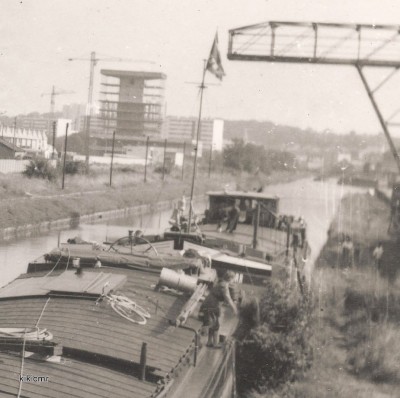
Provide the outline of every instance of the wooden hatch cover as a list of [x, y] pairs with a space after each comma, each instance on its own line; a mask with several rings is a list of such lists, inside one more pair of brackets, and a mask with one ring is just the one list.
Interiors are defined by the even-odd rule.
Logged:
[[64, 273], [48, 281], [43, 287], [51, 292], [57, 293], [56, 292], [80, 294], [98, 295], [105, 294], [112, 290], [116, 290], [126, 282], [127, 278], [125, 275], [110, 273], [98, 272], [84, 272], [80, 274], [76, 274], [75, 271], [65, 271]]

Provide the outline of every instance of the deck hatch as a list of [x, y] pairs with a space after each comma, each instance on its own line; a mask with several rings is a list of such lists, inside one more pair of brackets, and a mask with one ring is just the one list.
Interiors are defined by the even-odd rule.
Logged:
[[127, 279], [126, 275], [120, 274], [100, 272], [84, 272], [78, 275], [72, 270], [66, 271], [57, 276], [46, 276], [16, 279], [6, 286], [0, 289], [0, 299], [14, 298], [18, 297], [45, 296], [51, 293], [73, 294], [93, 296], [98, 296], [102, 294], [106, 294], [112, 290], [116, 290], [124, 285]]
[[73, 271], [67, 271], [52, 279], [44, 284], [44, 288], [51, 292], [58, 292], [96, 295], [107, 294], [109, 291], [118, 289], [126, 282], [127, 278], [125, 275], [100, 272], [101, 273], [87, 272], [78, 275]]
[[49, 290], [43, 287], [44, 281], [44, 277], [34, 277], [32, 278], [25, 278], [17, 279], [0, 289], [0, 299], [15, 297], [38, 296], [44, 296], [48, 294]]

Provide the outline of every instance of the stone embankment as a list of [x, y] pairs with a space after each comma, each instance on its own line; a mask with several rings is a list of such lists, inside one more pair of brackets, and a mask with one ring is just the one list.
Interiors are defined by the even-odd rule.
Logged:
[[22, 225], [17, 227], [11, 227], [0, 229], [0, 240], [6, 241], [19, 238], [24, 238], [44, 234], [55, 230], [59, 230], [77, 227], [81, 223], [92, 223], [114, 219], [128, 217], [136, 215], [137, 216], [170, 209], [173, 208], [175, 200], [167, 200], [152, 204], [146, 204], [120, 209], [108, 210], [82, 215], [75, 213], [69, 217], [50, 221], [44, 221], [39, 223]]

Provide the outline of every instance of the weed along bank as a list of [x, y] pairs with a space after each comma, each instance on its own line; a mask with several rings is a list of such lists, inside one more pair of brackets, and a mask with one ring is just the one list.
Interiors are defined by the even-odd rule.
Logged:
[[[168, 200], [155, 203], [156, 204], [146, 204], [129, 207], [121, 209], [108, 210], [82, 215], [77, 212], [72, 212], [70, 217], [59, 219], [52, 221], [45, 221], [35, 224], [29, 224], [16, 227], [10, 227], [0, 230], [2, 234], [0, 236], [3, 241], [34, 236], [36, 236], [57, 230], [63, 230], [72, 228], [76, 228], [81, 224], [87, 224], [103, 222], [110, 220], [137, 217], [153, 213], [157, 213], [172, 209], [176, 200]], [[201, 197], [196, 198], [201, 202]]]

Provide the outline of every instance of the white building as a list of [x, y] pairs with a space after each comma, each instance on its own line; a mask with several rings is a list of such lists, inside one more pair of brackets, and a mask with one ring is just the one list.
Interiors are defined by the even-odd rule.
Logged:
[[42, 130], [33, 130], [20, 128], [16, 128], [7, 126], [1, 126], [0, 130], [1, 136], [4, 140], [14, 144], [18, 147], [27, 151], [28, 152], [40, 152], [45, 153], [48, 148], [46, 131]]
[[57, 118], [56, 129], [56, 137], [65, 136], [66, 127], [67, 123], [69, 125], [68, 134], [69, 136], [72, 132], [73, 134], [73, 129], [72, 120], [70, 119], [63, 119], [59, 118], [58, 120]]
[[[185, 117], [167, 116], [164, 121], [163, 130], [163, 136], [169, 140], [176, 142], [191, 142], [197, 138], [198, 119], [193, 117]], [[203, 150], [208, 150], [212, 144], [213, 150], [220, 151], [222, 150], [223, 142], [224, 121], [220, 119], [202, 119], [201, 124], [199, 139], [203, 146]]]
[[213, 127], [212, 144], [213, 150], [218, 151], [222, 151], [223, 147], [223, 141], [224, 125], [224, 121], [221, 119], [216, 119], [215, 118]]

